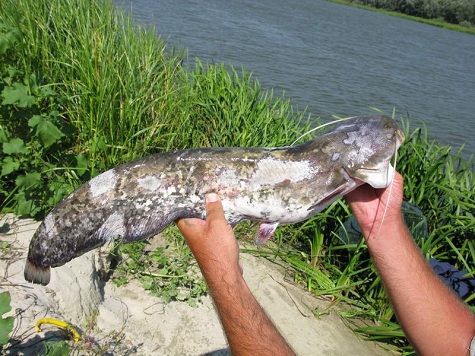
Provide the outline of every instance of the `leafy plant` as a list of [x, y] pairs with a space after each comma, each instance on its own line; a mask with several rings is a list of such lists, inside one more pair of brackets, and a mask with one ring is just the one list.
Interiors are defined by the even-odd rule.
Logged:
[[45, 355], [50, 356], [65, 356], [70, 355], [71, 351], [70, 347], [66, 341], [62, 340], [63, 341], [52, 341], [44, 342], [43, 344], [45, 348]]
[[166, 44], [149, 29], [137, 28], [129, 17], [115, 9], [111, 1], [52, 1], [46, 5], [43, 1], [23, 0], [5, 0], [0, 3], [0, 63], [5, 64], [0, 67], [0, 158], [2, 165], [0, 188], [1, 208], [40, 219], [75, 187], [103, 171], [124, 162], [159, 151], [200, 146], [286, 145], [304, 130], [301, 113], [294, 113], [288, 101], [262, 92], [259, 83], [244, 71], [240, 73], [223, 65], [202, 66], [198, 61], [195, 70], [189, 71], [181, 66], [182, 56], [172, 49], [165, 51]]
[[9, 339], [9, 335], [13, 329], [14, 317], [8, 317], [4, 318], [3, 315], [11, 310], [11, 298], [9, 292], [2, 292], [0, 295], [0, 348], [7, 343]]
[[[0, 197], [3, 207], [12, 209], [17, 215], [42, 216], [70, 192], [77, 183], [78, 177], [86, 171], [86, 164], [82, 155], [67, 154], [59, 157], [56, 152], [68, 145], [68, 124], [64, 122], [56, 108], [56, 93], [46, 87], [41, 87], [36, 81], [34, 76], [29, 78], [32, 86], [36, 90], [32, 91], [18, 81], [26, 78], [18, 77], [19, 72], [15, 71], [16, 77], [3, 78], [5, 84], [1, 96], [3, 100], [0, 107], [4, 124], [15, 120], [16, 125], [0, 124], [0, 161], [2, 162], [0, 190]], [[74, 167], [74, 171], [63, 167]]]
[[150, 250], [145, 242], [123, 245], [120, 246], [119, 252], [122, 257], [122, 261], [113, 275], [112, 280], [119, 286], [126, 283], [131, 279], [135, 279], [139, 280], [145, 290], [149, 291], [151, 295], [160, 297], [164, 302], [177, 301], [182, 301], [187, 303], [192, 306], [196, 306], [197, 301], [202, 296], [207, 295], [207, 288], [205, 283], [200, 274], [199, 269], [193, 256], [184, 242], [183, 238], [179, 237], [175, 227], [170, 227], [165, 233], [169, 242], [165, 246], [156, 248]]

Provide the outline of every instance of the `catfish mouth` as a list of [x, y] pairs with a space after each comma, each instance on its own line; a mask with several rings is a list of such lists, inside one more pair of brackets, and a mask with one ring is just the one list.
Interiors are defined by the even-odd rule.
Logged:
[[391, 159], [394, 157], [397, 161], [397, 149], [401, 146], [405, 139], [404, 133], [398, 128], [395, 133], [396, 138], [394, 147], [394, 151], [392, 155], [378, 164], [371, 168], [367, 168], [363, 167], [355, 169], [353, 173], [352, 178], [357, 179], [361, 181], [370, 185], [375, 188], [385, 188], [391, 184], [395, 175], [396, 170], [391, 163]]
[[389, 162], [384, 168], [376, 169], [378, 168], [370, 169], [362, 168], [355, 170], [355, 173], [353, 177], [361, 181], [370, 185], [374, 188], [384, 188], [390, 185], [393, 179], [395, 174], [395, 169]]

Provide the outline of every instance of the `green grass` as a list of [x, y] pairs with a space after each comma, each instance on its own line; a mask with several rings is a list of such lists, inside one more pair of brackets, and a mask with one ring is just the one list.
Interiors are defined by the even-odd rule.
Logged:
[[[137, 157], [166, 150], [208, 146], [286, 146], [308, 129], [304, 113], [295, 111], [289, 101], [262, 90], [259, 82], [244, 70], [238, 71], [224, 64], [204, 65], [198, 61], [193, 69], [181, 67], [183, 56], [154, 35], [153, 29], [135, 27], [131, 20], [113, 7], [111, 1], [69, 0], [59, 1], [5, 0], [0, 3], [0, 158], [2, 164], [0, 187], [0, 209], [40, 219], [78, 185], [108, 168]], [[274, 245], [251, 252], [273, 259], [277, 257], [293, 268], [295, 281], [317, 295], [331, 295], [334, 299], [334, 306], [349, 323], [355, 321], [356, 330], [371, 339], [382, 338], [402, 351], [411, 350], [403, 336], [367, 250], [359, 235], [349, 243], [341, 243], [346, 230], [340, 230], [352, 213], [341, 199], [318, 215], [302, 223], [278, 228]], [[402, 122], [407, 139], [400, 151], [397, 166], [405, 179], [405, 200], [420, 208], [427, 221], [427, 233], [414, 230], [424, 255], [446, 261], [473, 274], [475, 262], [475, 213], [473, 163], [462, 160], [459, 153], [431, 142], [426, 129], [411, 130], [407, 119]], [[117, 283], [124, 283], [131, 277], [141, 280], [151, 294], [167, 293], [171, 300], [190, 296], [196, 284], [182, 272], [192, 256], [180, 239], [169, 244], [179, 252], [173, 266], [165, 263], [168, 252], [163, 249], [148, 252], [143, 244], [123, 246], [121, 252], [125, 259], [114, 278]], [[253, 228], [247, 223], [236, 228], [236, 235], [243, 239], [253, 235]], [[375, 325], [362, 327], [356, 321], [362, 319], [371, 320]], [[473, 309], [475, 298], [470, 297], [466, 301]], [[186, 284], [192, 289], [180, 294]]]
[[[366, 245], [361, 240], [355, 244], [343, 244], [338, 233], [343, 223], [351, 214], [344, 201], [337, 201], [322, 213], [300, 224], [281, 228], [277, 233], [277, 238], [282, 242], [280, 247], [254, 252], [269, 258], [279, 257], [296, 270], [295, 281], [301, 284], [318, 295], [329, 295], [335, 298], [334, 305], [341, 305], [342, 314], [347, 320], [372, 319], [376, 325], [354, 329], [369, 339], [382, 339], [396, 347], [402, 352], [412, 352], [398, 325], [391, 305], [369, 256]], [[475, 198], [473, 194], [475, 187], [473, 161], [463, 161], [459, 151], [452, 153], [450, 147], [439, 146], [429, 140], [426, 128], [411, 130], [408, 120], [402, 122], [406, 136], [406, 143], [400, 148], [397, 168], [405, 179], [404, 201], [419, 207], [426, 219], [427, 227], [422, 229], [418, 215], [414, 220], [414, 211], [409, 207], [404, 210], [407, 218], [411, 217], [414, 224], [408, 224], [417, 242], [427, 259], [432, 257], [452, 264], [458, 268], [466, 270], [472, 277], [475, 273], [475, 244], [473, 240], [475, 233]], [[475, 311], [475, 299], [472, 294], [465, 301]]]
[[240, 72], [221, 64], [204, 66], [198, 61], [194, 70], [188, 71], [180, 66], [183, 58], [156, 36], [153, 30], [134, 27], [130, 18], [114, 8], [110, 1], [21, 1], [5, 0], [0, 5], [0, 89], [3, 101], [0, 106], [0, 142], [3, 146], [0, 158], [5, 168], [1, 171], [0, 196], [3, 206], [12, 208], [17, 214], [41, 217], [82, 182], [118, 164], [159, 151], [206, 146], [273, 146], [286, 144], [302, 132], [303, 113], [294, 112], [288, 101], [261, 90], [260, 84], [244, 71]]

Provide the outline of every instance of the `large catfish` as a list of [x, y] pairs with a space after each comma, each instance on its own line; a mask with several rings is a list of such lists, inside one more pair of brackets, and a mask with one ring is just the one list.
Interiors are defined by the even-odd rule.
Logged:
[[394, 175], [391, 159], [405, 138], [393, 119], [382, 116], [350, 117], [330, 132], [300, 145], [274, 148], [202, 148], [166, 152], [153, 155], [120, 165], [97, 176], [77, 189], [50, 212], [36, 231], [31, 241], [24, 274], [26, 280], [47, 285], [50, 279], [50, 267], [60, 266], [92, 249], [103, 245], [112, 238], [120, 237], [124, 243], [140, 241], [158, 233], [176, 219], [190, 217], [205, 218], [204, 197], [207, 192], [216, 192], [222, 200], [226, 218], [232, 226], [247, 219], [261, 223], [256, 235], [256, 243], [263, 243], [270, 238], [279, 224], [295, 223], [306, 219], [321, 211], [334, 201], [366, 182], [376, 188], [387, 187], [391, 182]]

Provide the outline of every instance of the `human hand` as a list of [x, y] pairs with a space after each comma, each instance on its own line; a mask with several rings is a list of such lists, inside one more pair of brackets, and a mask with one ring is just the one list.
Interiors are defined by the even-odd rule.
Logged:
[[226, 335], [232, 354], [241, 355], [252, 355], [256, 354], [269, 355], [294, 355], [294, 352], [261, 307], [242, 277], [242, 269], [239, 264], [239, 247], [231, 227], [226, 220], [221, 202], [216, 194], [212, 193], [206, 196], [206, 220], [196, 219], [182, 219], [177, 221], [178, 227], [188, 243], [199, 265], [208, 286]]
[[359, 224], [366, 239], [370, 237], [372, 233], [377, 234], [382, 223], [389, 225], [393, 223], [402, 223], [402, 215], [401, 210], [403, 198], [403, 177], [396, 171], [392, 184], [385, 188], [377, 189], [372, 187], [368, 184], [364, 184], [346, 195], [345, 198]]
[[211, 193], [206, 195], [206, 220], [192, 218], [188, 219], [181, 219], [177, 221], [177, 225], [180, 231], [185, 238], [201, 269], [205, 279], [209, 283], [219, 282], [226, 280], [232, 282], [237, 278], [242, 278], [242, 269], [239, 263], [239, 247], [234, 235], [232, 228], [228, 223], [225, 218], [222, 204], [217, 194]]

